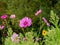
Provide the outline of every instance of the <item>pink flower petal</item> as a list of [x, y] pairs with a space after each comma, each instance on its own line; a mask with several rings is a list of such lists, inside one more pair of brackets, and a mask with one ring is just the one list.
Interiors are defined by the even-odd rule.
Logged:
[[41, 9], [39, 10], [35, 13], [36, 16], [40, 14], [42, 11]]

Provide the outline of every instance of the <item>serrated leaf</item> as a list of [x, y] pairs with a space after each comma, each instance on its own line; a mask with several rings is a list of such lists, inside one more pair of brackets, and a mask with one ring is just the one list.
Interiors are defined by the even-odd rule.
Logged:
[[11, 37], [13, 30], [12, 32], [12, 28], [8, 28], [8, 33], [7, 31], [9, 37], [10, 35]]
[[50, 21], [53, 25], [57, 25], [59, 20], [59, 17], [55, 14], [53, 10], [51, 10], [50, 15]]

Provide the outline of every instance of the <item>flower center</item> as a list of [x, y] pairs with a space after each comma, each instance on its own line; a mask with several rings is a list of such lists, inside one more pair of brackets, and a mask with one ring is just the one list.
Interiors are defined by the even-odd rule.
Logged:
[[24, 24], [25, 25], [29, 22], [25, 21]]
[[15, 36], [14, 41], [17, 41], [19, 39], [16, 37]]
[[45, 32], [44, 33], [45, 35]]

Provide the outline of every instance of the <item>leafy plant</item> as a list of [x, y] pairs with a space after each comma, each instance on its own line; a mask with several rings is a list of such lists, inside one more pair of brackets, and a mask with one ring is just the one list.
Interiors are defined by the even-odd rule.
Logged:
[[19, 34], [20, 38], [20, 42], [18, 43], [13, 42], [11, 41], [11, 37], [6, 36], [8, 37], [4, 39], [6, 40], [5, 41], [4, 45], [39, 45], [39, 43], [38, 42], [34, 42], [33, 39], [33, 32], [28, 32], [24, 35], [26, 35], [26, 40], [23, 40], [23, 36], [24, 37], [21, 33]]
[[[51, 26], [51, 29], [48, 29], [47, 36], [44, 37], [46, 39], [44, 40], [46, 45], [60, 45], [60, 30], [59, 30], [60, 28], [58, 27], [58, 21], [59, 21], [59, 19], [58, 16], [53, 12], [53, 10], [51, 10], [51, 17], [50, 17], [50, 21], [54, 26]], [[55, 27], [54, 27], [55, 26]]]

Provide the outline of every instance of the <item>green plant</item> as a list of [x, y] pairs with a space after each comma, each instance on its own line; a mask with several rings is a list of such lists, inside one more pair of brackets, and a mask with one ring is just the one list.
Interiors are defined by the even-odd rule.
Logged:
[[[7, 36], [7, 38], [5, 38], [5, 42], [4, 45], [39, 45], [39, 43], [38, 42], [34, 42], [33, 37], [33, 32], [28, 32], [24, 35], [26, 35], [26, 40], [24, 42], [23, 37], [24, 37], [21, 33], [19, 34], [20, 38], [20, 42], [18, 43], [12, 42], [11, 37], [12, 36]], [[12, 31], [8, 32], [10, 31], [7, 32], [12, 33]]]
[[[59, 30], [60, 29], [58, 25], [58, 21], [59, 21], [59, 19], [58, 16], [53, 12], [53, 10], [51, 10], [51, 14], [50, 15], [52, 16], [50, 17], [50, 21], [54, 26], [51, 26], [51, 29], [48, 28], [47, 36], [44, 37], [45, 38], [45, 40], [44, 39], [46, 45], [60, 45], [60, 30]], [[55, 27], [54, 26], [55, 26]]]

